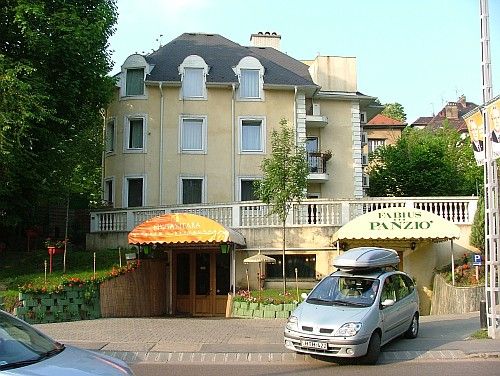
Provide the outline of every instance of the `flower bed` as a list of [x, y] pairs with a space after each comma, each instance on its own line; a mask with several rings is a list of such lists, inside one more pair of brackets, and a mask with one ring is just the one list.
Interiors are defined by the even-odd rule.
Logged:
[[92, 278], [85, 280], [75, 277], [71, 277], [63, 280], [58, 284], [35, 284], [29, 283], [19, 288], [19, 301], [14, 311], [14, 315], [30, 323], [46, 323], [68, 321], [73, 321], [87, 319], [93, 319], [101, 317], [100, 300], [99, 288], [102, 282], [136, 269], [135, 263], [122, 268], [114, 268], [107, 275], [96, 278]]
[[288, 318], [290, 314], [299, 304], [297, 300], [293, 300], [292, 296], [288, 293], [284, 295], [281, 294], [277, 297], [267, 297], [259, 299], [245, 290], [239, 290], [233, 299], [232, 306], [232, 317], [273, 318]]

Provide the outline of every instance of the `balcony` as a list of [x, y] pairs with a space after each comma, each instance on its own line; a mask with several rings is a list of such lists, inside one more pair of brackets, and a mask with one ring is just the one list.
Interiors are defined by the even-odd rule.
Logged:
[[309, 170], [308, 181], [312, 183], [323, 183], [329, 181], [329, 176], [327, 172], [327, 168], [326, 163], [332, 156], [331, 152], [317, 152], [313, 153], [308, 153], [308, 160]]
[[[374, 210], [391, 207], [403, 207], [416, 208], [428, 211], [456, 224], [471, 225], [477, 206], [477, 197], [406, 197], [404, 198], [369, 198], [361, 200], [352, 199], [347, 200], [309, 199], [293, 204], [287, 222], [287, 226], [341, 226], [358, 216]], [[260, 201], [218, 204], [170, 206], [151, 208], [143, 208], [104, 210], [95, 211], [91, 213], [91, 233], [108, 233], [129, 232], [137, 225], [148, 219], [162, 214], [183, 212], [201, 215], [212, 219], [226, 226], [235, 228], [281, 227], [282, 223], [276, 215], [272, 214], [269, 206]]]
[[306, 115], [306, 127], [309, 128], [321, 128], [325, 127], [328, 123], [328, 119], [326, 116], [318, 115]]
[[319, 103], [314, 103], [310, 102], [306, 104], [306, 128], [321, 128], [325, 127], [328, 123], [328, 117], [320, 115], [320, 107]]

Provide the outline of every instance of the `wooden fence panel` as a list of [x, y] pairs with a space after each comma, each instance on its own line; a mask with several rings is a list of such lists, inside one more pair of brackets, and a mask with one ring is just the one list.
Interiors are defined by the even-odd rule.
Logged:
[[102, 317], [148, 317], [165, 315], [167, 312], [167, 265], [165, 260], [141, 260], [141, 266], [132, 272], [121, 275], [114, 279], [103, 282], [100, 287], [100, 295], [101, 313]]

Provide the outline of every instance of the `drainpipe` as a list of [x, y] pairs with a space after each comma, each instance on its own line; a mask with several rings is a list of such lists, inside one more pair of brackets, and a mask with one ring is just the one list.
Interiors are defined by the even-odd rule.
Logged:
[[236, 174], [235, 167], [236, 150], [235, 139], [235, 126], [236, 128], [235, 119], [235, 85], [236, 84], [232, 83], [232, 89], [231, 112], [231, 138], [232, 149], [231, 147], [232, 152], [231, 161], [231, 172], [232, 174], [231, 179], [233, 187], [232, 192], [232, 201], [235, 202], [236, 200], [236, 185], [235, 178]]
[[294, 86], [294, 124], [296, 135], [296, 144], [298, 145], [299, 140], [298, 127], [297, 129], [298, 123], [297, 106], [296, 102], [297, 98], [297, 94], [298, 90], [297, 86]]
[[160, 141], [159, 148], [159, 205], [161, 206], [163, 203], [163, 176], [162, 178], [163, 170], [163, 132], [164, 110], [164, 97], [162, 87], [162, 82], [159, 82], [160, 98], [160, 132], [159, 143]]
[[102, 153], [101, 180], [101, 200], [105, 199], [104, 198], [105, 187], [104, 180], [106, 175], [105, 174], [105, 168], [106, 146], [106, 119], [107, 113], [106, 109], [102, 108], [101, 107], [100, 112], [100, 113], [103, 119], [102, 139], [103, 141]]

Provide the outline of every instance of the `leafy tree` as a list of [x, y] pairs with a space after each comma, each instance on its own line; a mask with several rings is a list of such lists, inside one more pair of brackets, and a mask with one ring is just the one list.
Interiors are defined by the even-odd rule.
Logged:
[[371, 196], [448, 196], [477, 194], [477, 184], [482, 181], [482, 168], [476, 165], [469, 139], [462, 140], [459, 133], [445, 123], [443, 128], [435, 131], [412, 129], [405, 130], [395, 144], [379, 148], [371, 155], [371, 162], [368, 172], [370, 176], [370, 186], [367, 193]]
[[0, 226], [13, 229], [17, 226], [27, 227], [37, 222], [36, 211], [41, 206], [65, 202], [70, 198], [86, 206], [99, 195], [100, 185], [99, 171], [102, 148], [102, 119], [99, 110], [107, 105], [113, 92], [113, 79], [107, 76], [111, 68], [108, 40], [113, 32], [117, 17], [116, 0], [96, 0], [78, 1], [56, 0], [2, 0], [0, 11], [0, 171], [3, 181], [0, 190]]
[[480, 194], [478, 201], [478, 206], [476, 211], [474, 217], [471, 229], [471, 232], [469, 240], [469, 244], [477, 248], [483, 253], [485, 249], [485, 207], [484, 194]]
[[307, 185], [307, 177], [309, 170], [307, 161], [305, 148], [296, 144], [294, 130], [288, 126], [286, 119], [280, 120], [280, 129], [272, 131], [271, 140], [272, 150], [269, 158], [265, 158], [262, 163], [261, 168], [263, 172], [263, 179], [256, 184], [256, 192], [258, 196], [262, 201], [271, 206], [271, 214], [276, 214], [282, 222], [283, 288], [283, 292], [286, 292], [286, 264], [285, 260], [286, 250], [286, 221], [293, 201], [301, 201], [305, 196]]
[[382, 112], [382, 114], [383, 114], [393, 119], [403, 121], [401, 122], [406, 122], [406, 118], [407, 118], [404, 108], [400, 103], [394, 102], [396, 103], [388, 103], [384, 104], [384, 108]]

